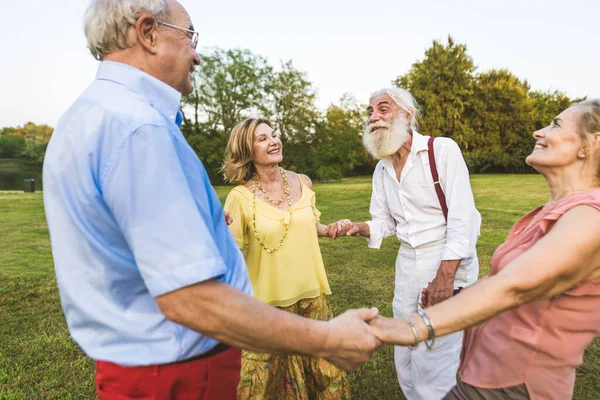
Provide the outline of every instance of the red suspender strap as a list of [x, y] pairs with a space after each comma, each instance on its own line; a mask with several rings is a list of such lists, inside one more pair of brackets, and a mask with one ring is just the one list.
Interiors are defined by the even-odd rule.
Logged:
[[429, 163], [437, 196], [442, 209], [442, 211], [447, 223], [448, 217], [448, 211], [446, 199], [440, 183], [436, 164], [435, 160], [434, 147], [433, 145], [434, 141], [434, 137], [430, 137], [428, 141], [428, 149]]

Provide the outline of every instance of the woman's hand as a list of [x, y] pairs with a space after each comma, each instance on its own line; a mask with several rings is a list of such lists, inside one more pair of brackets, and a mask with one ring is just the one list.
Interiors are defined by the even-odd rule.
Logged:
[[378, 339], [384, 343], [403, 346], [415, 345], [415, 337], [409, 325], [404, 319], [398, 318], [399, 319], [383, 317], [379, 315], [368, 322], [369, 323]]
[[227, 225], [231, 225], [232, 222], [233, 224], [233, 218], [231, 217], [229, 212], [225, 211], [224, 212], [224, 218]]
[[342, 219], [332, 223], [328, 225], [326, 229], [326, 233], [331, 239], [335, 239], [340, 236], [344, 236], [349, 229], [354, 225], [350, 220], [346, 219]]

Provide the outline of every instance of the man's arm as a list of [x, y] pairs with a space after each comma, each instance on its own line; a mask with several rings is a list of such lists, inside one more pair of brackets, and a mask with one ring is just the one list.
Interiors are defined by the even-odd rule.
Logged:
[[431, 306], [449, 298], [453, 295], [454, 287], [454, 283], [456, 272], [462, 260], [442, 260], [435, 277], [422, 292], [421, 299], [421, 306], [424, 308]]
[[370, 225], [365, 222], [354, 222], [353, 225], [346, 233], [347, 236], [359, 236], [367, 238], [370, 238]]
[[479, 231], [480, 222], [478, 213], [475, 206], [469, 179], [469, 174], [460, 149], [454, 141], [444, 140], [443, 145], [436, 149], [437, 162], [440, 172], [440, 182], [447, 199], [448, 215], [446, 234], [446, 247], [442, 256], [442, 260], [435, 277], [422, 292], [421, 303], [423, 307], [431, 306], [453, 296], [455, 275], [463, 259], [472, 257]]
[[473, 257], [481, 223], [480, 216], [476, 208], [470, 182], [469, 172], [460, 149], [456, 143], [450, 139], [436, 140], [436, 155], [440, 177], [440, 181], [447, 200], [448, 212], [446, 243], [446, 247], [441, 260], [460, 260]]
[[233, 346], [254, 351], [287, 354], [300, 354], [321, 357], [344, 369], [349, 371], [366, 362], [380, 343], [367, 322], [377, 316], [377, 309], [351, 310], [328, 322], [317, 321], [300, 317], [291, 313], [279, 310], [251, 297], [232, 287], [216, 280], [209, 280], [156, 297], [158, 305], [168, 319], [201, 333]]
[[375, 170], [373, 176], [372, 193], [370, 207], [371, 221], [365, 222], [354, 223], [352, 227], [346, 232], [346, 236], [361, 236], [368, 239], [368, 244], [370, 248], [379, 248], [384, 238], [391, 236], [395, 233], [396, 226], [396, 222], [392, 215], [388, 205], [383, 184], [383, 177], [384, 173], [383, 166], [380, 161]]

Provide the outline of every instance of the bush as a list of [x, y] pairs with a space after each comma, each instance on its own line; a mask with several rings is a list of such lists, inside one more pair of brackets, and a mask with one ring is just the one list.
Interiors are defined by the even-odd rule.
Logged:
[[343, 176], [340, 166], [330, 165], [322, 165], [316, 169], [316, 176], [319, 181], [340, 181]]
[[24, 138], [20, 136], [14, 136], [7, 134], [5, 134], [0, 137], [0, 158], [8, 158], [13, 159], [20, 158], [25, 149], [26, 144]]
[[525, 163], [526, 154], [510, 153], [499, 151], [491, 151], [487, 152], [473, 151], [475, 152], [464, 153], [463, 155], [470, 173], [532, 173], [535, 171]]

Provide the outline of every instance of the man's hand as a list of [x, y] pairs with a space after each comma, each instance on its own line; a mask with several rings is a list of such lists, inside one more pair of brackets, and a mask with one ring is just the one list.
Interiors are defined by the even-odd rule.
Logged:
[[361, 223], [353, 223], [353, 225], [345, 232], [346, 236], [360, 236], [368, 238], [370, 237], [370, 229], [369, 225], [363, 222], [359, 222]]
[[229, 212], [225, 211], [224, 212], [224, 216], [226, 224], [229, 225], [233, 222], [233, 218], [231, 217]]
[[335, 240], [337, 237], [345, 235], [348, 229], [350, 229], [353, 225], [351, 221], [347, 219], [343, 219], [336, 222], [329, 224], [326, 229], [326, 233], [330, 238]]
[[349, 372], [368, 361], [373, 353], [381, 344], [380, 340], [376, 337], [373, 328], [367, 323], [378, 315], [378, 310], [375, 308], [368, 309], [365, 308], [356, 310], [350, 310], [327, 322], [328, 333], [328, 337], [322, 357], [326, 359], [333, 364]]
[[441, 263], [435, 278], [429, 283], [427, 288], [423, 289], [421, 297], [421, 307], [426, 308], [434, 305], [452, 297], [454, 289], [454, 283], [455, 275], [461, 260], [443, 260]]

